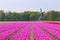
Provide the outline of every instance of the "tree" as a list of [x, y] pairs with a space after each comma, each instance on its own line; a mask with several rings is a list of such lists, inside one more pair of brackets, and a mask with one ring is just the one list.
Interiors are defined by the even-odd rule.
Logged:
[[10, 10], [9, 12], [6, 12], [6, 21], [12, 21], [13, 19], [13, 14]]
[[38, 12], [30, 12], [30, 21], [37, 21], [39, 19], [40, 15], [40, 13]]
[[6, 20], [5, 19], [5, 14], [3, 10], [0, 10], [0, 21]]

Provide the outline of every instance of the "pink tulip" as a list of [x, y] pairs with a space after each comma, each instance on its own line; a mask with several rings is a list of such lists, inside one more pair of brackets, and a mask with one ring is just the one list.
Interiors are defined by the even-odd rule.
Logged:
[[8, 40], [6, 39], [15, 40], [33, 40], [31, 39], [36, 40], [57, 40], [55, 39], [60, 40], [60, 24], [51, 22], [8, 22], [6, 23], [1, 23], [0, 26], [0, 40]]

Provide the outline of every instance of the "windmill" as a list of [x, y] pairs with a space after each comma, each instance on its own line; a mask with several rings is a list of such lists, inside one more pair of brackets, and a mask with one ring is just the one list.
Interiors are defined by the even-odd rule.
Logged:
[[39, 20], [43, 21], [44, 19], [44, 11], [43, 13], [42, 9], [40, 9], [40, 15]]

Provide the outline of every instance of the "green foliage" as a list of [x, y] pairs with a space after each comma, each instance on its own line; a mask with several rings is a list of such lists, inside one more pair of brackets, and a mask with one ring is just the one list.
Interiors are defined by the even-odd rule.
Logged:
[[[8, 11], [10, 12], [5, 12], [2, 10], [0, 10], [0, 21], [38, 21], [40, 17], [40, 12], [34, 12], [30, 11], [20, 12], [14, 12]], [[60, 11], [56, 11], [52, 10], [43, 14], [45, 15], [43, 16], [45, 21], [60, 21]]]
[[30, 21], [37, 21], [40, 16], [40, 13], [38, 12], [30, 12]]
[[3, 10], [0, 10], [0, 21], [6, 20], [5, 19], [5, 14]]
[[52, 10], [46, 13], [45, 14], [46, 17], [48, 21], [59, 21], [60, 19], [60, 12], [59, 12]]

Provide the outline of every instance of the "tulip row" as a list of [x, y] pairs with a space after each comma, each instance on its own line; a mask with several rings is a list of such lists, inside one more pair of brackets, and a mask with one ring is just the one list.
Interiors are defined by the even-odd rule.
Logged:
[[13, 23], [9, 22], [11, 23], [1, 23], [0, 26], [0, 40], [60, 40], [60, 25], [54, 24], [55, 23], [43, 22], [14, 22], [16, 23], [12, 22]]

